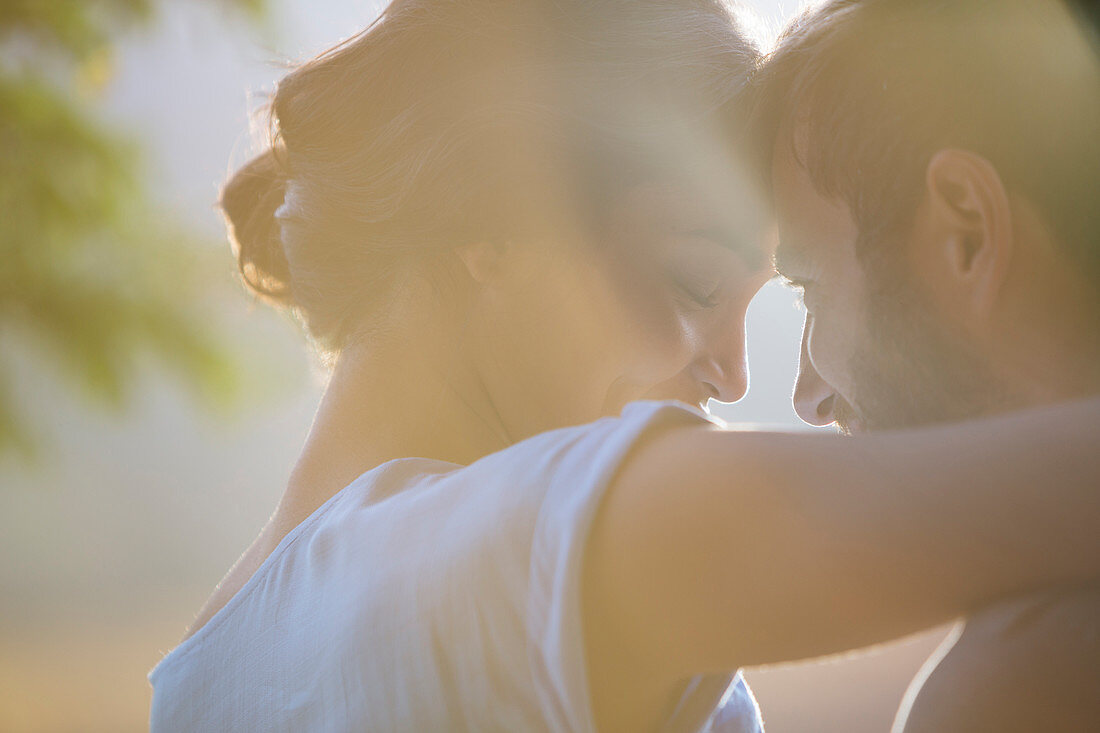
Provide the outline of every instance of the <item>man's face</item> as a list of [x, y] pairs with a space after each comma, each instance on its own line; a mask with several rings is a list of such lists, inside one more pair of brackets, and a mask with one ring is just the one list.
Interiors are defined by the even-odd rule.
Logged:
[[887, 256], [869, 268], [857, 256], [858, 229], [847, 205], [821, 195], [787, 143], [779, 143], [773, 159], [773, 186], [779, 229], [779, 246], [776, 257], [778, 271], [802, 291], [806, 314], [794, 403], [800, 418], [813, 425], [836, 423], [846, 432], [913, 426], [973, 417], [990, 411], [1000, 402], [1002, 392], [990, 363], [968, 345], [951, 323], [928, 307], [923, 283], [910, 272], [911, 240], [871, 243]]

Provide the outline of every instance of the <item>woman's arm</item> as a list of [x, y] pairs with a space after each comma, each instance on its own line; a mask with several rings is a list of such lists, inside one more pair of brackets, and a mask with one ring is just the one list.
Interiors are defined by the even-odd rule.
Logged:
[[601, 635], [601, 648], [631, 649], [640, 662], [667, 670], [672, 677], [835, 653], [891, 639], [946, 621], [1009, 593], [1100, 576], [1100, 400], [945, 427], [850, 438], [726, 432], [700, 428], [673, 430], [638, 447], [620, 472], [597, 516], [587, 550], [584, 585], [586, 630]]

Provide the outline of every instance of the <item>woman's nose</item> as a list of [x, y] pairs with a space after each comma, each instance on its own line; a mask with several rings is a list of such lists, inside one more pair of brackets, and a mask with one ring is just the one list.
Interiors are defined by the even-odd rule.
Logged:
[[740, 400], [747, 392], [749, 379], [748, 370], [744, 317], [744, 313], [732, 327], [727, 323], [727, 327], [710, 339], [707, 348], [695, 362], [694, 375], [696, 381], [702, 383], [712, 398], [721, 402], [730, 403]]
[[809, 354], [808, 343], [811, 326], [810, 317], [807, 316], [803, 330], [798, 373], [792, 401], [796, 412], [805, 423], [816, 426], [824, 426], [835, 422], [834, 408], [836, 400], [835, 391], [816, 371]]

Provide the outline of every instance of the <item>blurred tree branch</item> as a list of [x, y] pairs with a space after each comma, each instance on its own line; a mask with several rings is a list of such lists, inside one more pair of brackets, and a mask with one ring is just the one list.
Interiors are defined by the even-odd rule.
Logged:
[[[149, 354], [211, 401], [223, 400], [233, 392], [235, 370], [229, 353], [194, 305], [204, 292], [202, 257], [195, 239], [151, 203], [141, 182], [139, 149], [95, 118], [93, 91], [109, 79], [112, 39], [148, 24], [156, 12], [155, 0], [8, 0], [0, 4], [0, 212], [0, 399], [0, 454], [16, 448], [29, 458], [38, 444], [27, 418], [19, 409], [10, 349], [17, 348], [105, 408], [122, 408], [132, 391], [141, 357]], [[263, 0], [232, 0], [230, 4], [256, 19], [262, 11]]]

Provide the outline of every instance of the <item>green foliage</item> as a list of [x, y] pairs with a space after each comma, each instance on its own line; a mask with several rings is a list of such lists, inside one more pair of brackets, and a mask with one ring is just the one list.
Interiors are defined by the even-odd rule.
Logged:
[[[25, 416], [17, 409], [12, 363], [3, 358], [11, 347], [106, 408], [121, 408], [129, 397], [143, 357], [151, 356], [215, 403], [233, 391], [234, 363], [198, 307], [210, 272], [200, 243], [150, 204], [140, 177], [140, 150], [95, 120], [92, 98], [81, 92], [90, 83], [102, 83], [112, 36], [149, 19], [154, 11], [152, 0], [7, 0], [0, 9], [0, 81], [0, 344], [0, 452], [19, 447], [27, 453], [36, 446]], [[237, 0], [237, 5], [250, 12], [260, 12], [258, 0]]]
[[117, 30], [118, 26], [148, 19], [153, 11], [151, 0], [8, 0], [0, 6], [0, 32], [6, 41], [19, 34], [47, 52], [65, 51], [78, 59], [84, 58], [108, 44], [112, 30]]

